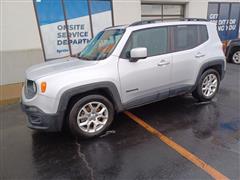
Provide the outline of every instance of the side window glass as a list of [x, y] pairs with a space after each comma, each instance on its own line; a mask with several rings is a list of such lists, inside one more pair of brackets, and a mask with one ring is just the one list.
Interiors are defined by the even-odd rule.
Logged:
[[199, 25], [199, 44], [201, 44], [207, 41], [208, 39], [208, 34], [207, 27], [204, 25]]
[[188, 39], [189, 37], [188, 42], [188, 46], [189, 50], [191, 48], [193, 48], [199, 45], [198, 42], [198, 38], [197, 33], [198, 35], [198, 30], [196, 25], [190, 25], [192, 26], [188, 26]]
[[182, 26], [175, 26], [174, 29], [174, 51], [178, 51], [190, 49], [196, 47], [198, 44], [198, 35], [197, 37], [198, 31], [197, 26], [193, 25], [189, 25], [189, 26], [184, 25]]
[[174, 51], [178, 51], [182, 50], [187, 49], [187, 40], [188, 42], [187, 33], [187, 26], [176, 26], [178, 27], [174, 27]]
[[133, 32], [128, 41], [123, 52], [123, 58], [129, 58], [130, 50], [134, 48], [142, 47], [146, 47], [148, 52], [148, 57], [150, 56], [154, 56], [162, 54], [167, 53], [168, 43], [167, 35], [168, 31], [167, 32], [167, 27], [157, 27], [159, 28], [154, 28], [141, 30]]

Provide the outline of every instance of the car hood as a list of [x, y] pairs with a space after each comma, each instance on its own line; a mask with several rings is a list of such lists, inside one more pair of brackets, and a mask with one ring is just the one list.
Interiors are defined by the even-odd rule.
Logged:
[[58, 73], [75, 69], [82, 68], [90, 66], [92, 66], [98, 63], [98, 61], [94, 61], [80, 60], [77, 58], [71, 57], [67, 57], [69, 58], [65, 58], [54, 60], [47, 62], [35, 65], [31, 67], [26, 70], [26, 78], [32, 80], [36, 80], [43, 77]]

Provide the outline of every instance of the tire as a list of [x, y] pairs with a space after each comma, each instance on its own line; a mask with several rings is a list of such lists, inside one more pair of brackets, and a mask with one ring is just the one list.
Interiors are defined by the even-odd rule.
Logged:
[[[209, 101], [214, 98], [214, 97], [218, 91], [220, 83], [220, 76], [218, 72], [216, 70], [212, 69], [208, 69], [202, 74], [198, 82], [197, 81], [197, 86], [195, 90], [192, 93], [193, 97], [197, 99], [201, 102]], [[216, 80], [216, 83], [214, 83], [214, 80]], [[212, 79], [212, 84], [211, 81], [211, 77]]]
[[232, 63], [240, 65], [240, 48], [236, 48], [238, 49], [233, 49], [235, 50], [231, 53], [230, 57], [230, 60]]
[[72, 134], [80, 138], [90, 138], [98, 136], [105, 132], [111, 124], [114, 118], [114, 109], [112, 104], [106, 97], [99, 95], [88, 95], [78, 100], [72, 107], [69, 113], [69, 128]]

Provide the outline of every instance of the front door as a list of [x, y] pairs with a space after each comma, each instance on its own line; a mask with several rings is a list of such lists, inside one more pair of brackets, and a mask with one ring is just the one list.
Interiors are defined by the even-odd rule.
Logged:
[[[132, 105], [140, 103], [144, 104], [145, 103], [157, 100], [159, 99], [161, 95], [167, 97], [169, 92], [170, 78], [170, 71], [172, 60], [172, 56], [169, 54], [167, 54], [168, 44], [168, 37], [167, 35], [168, 31], [167, 27], [156, 27], [158, 28], [144, 29], [140, 30], [132, 32], [132, 33], [129, 39], [119, 60], [119, 74], [121, 85], [123, 103], [131, 106]], [[130, 50], [139, 47], [146, 47], [148, 52], [147, 58], [138, 60], [137, 62], [130, 62], [129, 59]]]

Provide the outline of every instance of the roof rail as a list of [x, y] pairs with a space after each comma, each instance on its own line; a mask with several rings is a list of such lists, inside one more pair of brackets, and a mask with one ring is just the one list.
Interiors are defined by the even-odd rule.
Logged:
[[204, 22], [208, 21], [209, 21], [209, 20], [202, 18], [181, 18], [179, 18], [184, 20], [182, 21], [206, 21]]
[[183, 21], [208, 21], [207, 19], [199, 18], [172, 18], [164, 19], [160, 18], [162, 19], [156, 19], [144, 20], [135, 22], [129, 25], [130, 26], [135, 26], [139, 25], [150, 24], [158, 22], [168, 21], [168, 20], [172, 21], [170, 20]]
[[110, 26], [105, 28], [105, 30], [112, 28], [114, 28], [124, 26], [128, 26], [126, 25], [117, 25], [115, 26]]

